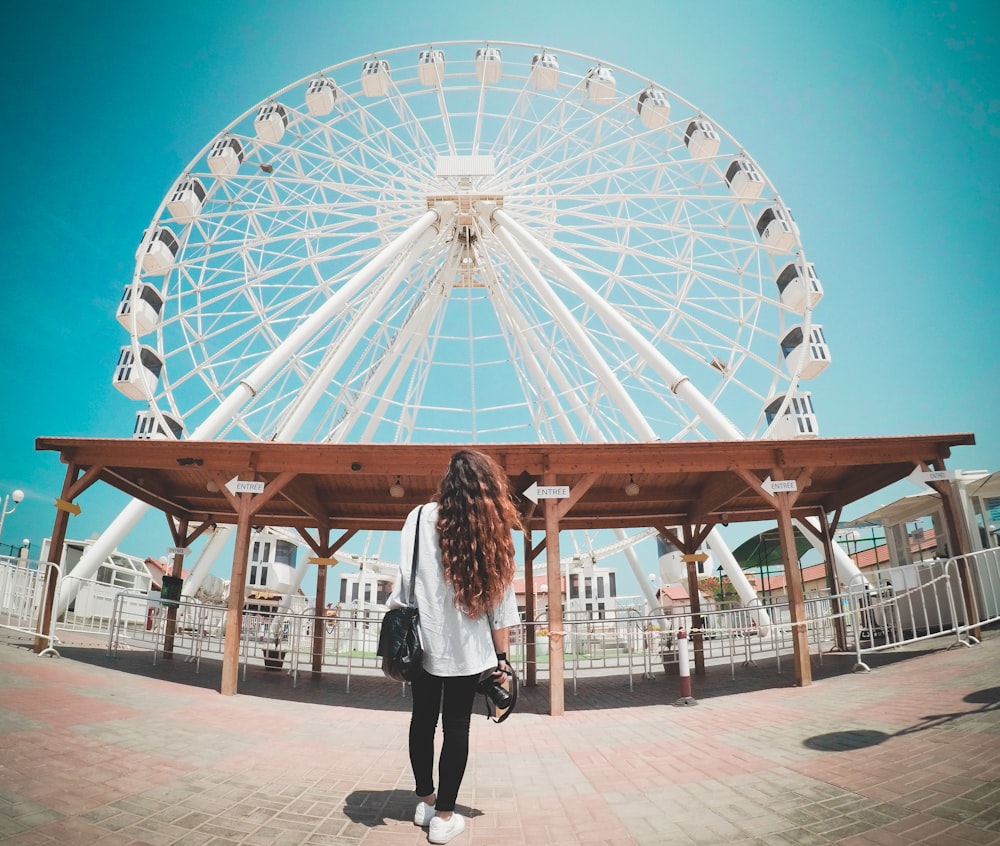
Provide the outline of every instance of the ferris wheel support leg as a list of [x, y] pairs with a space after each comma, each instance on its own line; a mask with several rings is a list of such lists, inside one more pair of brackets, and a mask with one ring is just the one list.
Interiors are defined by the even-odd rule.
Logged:
[[92, 578], [107, 558], [135, 526], [151, 506], [136, 499], [132, 499], [114, 520], [84, 553], [73, 568], [69, 578], [63, 576], [55, 612], [57, 619], [66, 613], [70, 604], [76, 596], [83, 581]]
[[323, 328], [330, 319], [341, 311], [355, 294], [367, 284], [375, 274], [385, 267], [402, 252], [428, 228], [439, 224], [441, 216], [437, 210], [428, 210], [397, 238], [388, 244], [353, 277], [270, 352], [254, 370], [205, 420], [192, 434], [192, 439], [208, 439], [214, 437], [220, 428], [232, 418], [247, 401], [255, 395], [283, 364], [293, 357], [301, 346]]
[[640, 438], [650, 441], [656, 440], [656, 434], [604, 359], [596, 349], [585, 331], [530, 260], [518, 241], [505, 225], [494, 219], [493, 224], [494, 233], [518, 268], [545, 303], [554, 318], [584, 357], [611, 400], [627, 418]]
[[770, 631], [771, 622], [767, 610], [760, 606], [758, 594], [752, 586], [717, 528], [713, 528], [708, 537], [708, 544], [712, 552], [737, 592], [743, 605], [750, 608], [751, 618], [756, 622], [761, 637], [767, 637]]
[[193, 597], [202, 585], [230, 536], [232, 527], [227, 525], [216, 526], [207, 543], [202, 549], [195, 564], [184, 583], [182, 590], [182, 596], [188, 598]]
[[[577, 410], [581, 422], [592, 440], [607, 440], [591, 416], [579, 412], [586, 407], [586, 402], [566, 376], [558, 361], [550, 361], [544, 371], [538, 363], [548, 358], [548, 352], [535, 330], [520, 312], [516, 305], [505, 296], [503, 285], [487, 286], [491, 300], [496, 304], [497, 312], [502, 314], [510, 327], [510, 334], [515, 344], [522, 352], [522, 359], [540, 393], [540, 406], [546, 408], [549, 417], [555, 419], [568, 441], [580, 441], [571, 425], [567, 413], [556, 396], [567, 397], [570, 407]], [[554, 382], [558, 391], [552, 388]]]
[[[652, 585], [642, 572], [641, 563], [632, 546], [625, 548], [624, 553], [634, 576], [641, 589], [644, 596], [652, 609], [660, 609], [662, 606], [659, 598], [657, 597]], [[615, 533], [619, 540], [623, 540], [627, 538], [626, 533], [621, 529], [616, 529]]]
[[405, 258], [401, 259], [358, 315], [352, 320], [346, 333], [329, 352], [322, 364], [311, 376], [304, 390], [295, 400], [295, 405], [290, 416], [279, 428], [277, 439], [281, 441], [293, 439], [304, 422], [324, 394], [331, 379], [352, 352], [391, 295], [420, 255], [436, 234], [436, 229], [429, 225], [407, 244], [409, 251]]
[[[668, 359], [619, 312], [596, 291], [589, 286], [570, 268], [544, 245], [528, 230], [516, 222], [503, 209], [493, 208], [491, 215], [495, 222], [509, 229], [528, 246], [529, 250], [548, 264], [571, 289], [578, 296], [621, 336], [629, 342], [636, 351], [664, 380], [665, 384], [697, 414], [713, 432], [721, 438], [731, 440], [741, 440], [744, 436]], [[488, 210], [487, 204], [482, 204], [484, 215]]]
[[[862, 583], [870, 590], [871, 585], [856, 564], [838, 544], [832, 544], [834, 561], [838, 577], [843, 585], [849, 585]], [[810, 519], [794, 519], [793, 524], [800, 529], [804, 535], [821, 555], [825, 556], [823, 541], [819, 530]]]
[[282, 597], [276, 610], [274, 620], [274, 625], [277, 625], [281, 617], [287, 613], [291, 605], [292, 601], [298, 594], [306, 574], [310, 568], [308, 563], [299, 562], [294, 571], [294, 578], [289, 588]]
[[[368, 417], [368, 423], [360, 439], [364, 444], [371, 441], [378, 426], [385, 416], [385, 411], [414, 359], [420, 342], [429, 329], [440, 295], [430, 294], [420, 303], [415, 313], [410, 316], [403, 328], [393, 340], [388, 354], [384, 355], [358, 395], [352, 409], [345, 421], [337, 426], [342, 430], [337, 438], [330, 438], [330, 442], [342, 440], [370, 402], [377, 399], [376, 406]], [[379, 389], [388, 376], [388, 382], [383, 389]]]

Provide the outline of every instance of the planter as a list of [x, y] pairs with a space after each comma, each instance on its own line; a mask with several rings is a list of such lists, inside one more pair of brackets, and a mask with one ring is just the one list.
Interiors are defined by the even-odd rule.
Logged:
[[264, 661], [265, 670], [281, 670], [286, 654], [286, 650], [278, 649], [262, 649], [262, 653]]

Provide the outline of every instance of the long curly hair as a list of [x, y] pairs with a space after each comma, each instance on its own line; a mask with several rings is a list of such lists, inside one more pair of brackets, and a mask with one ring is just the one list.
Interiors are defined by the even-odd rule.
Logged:
[[500, 602], [507, 588], [513, 581], [515, 569], [513, 530], [521, 528], [520, 515], [512, 499], [507, 475], [497, 462], [485, 454], [472, 450], [461, 450], [453, 455], [438, 488], [439, 509], [436, 523], [445, 578], [455, 591], [455, 604], [472, 618], [493, 610]]

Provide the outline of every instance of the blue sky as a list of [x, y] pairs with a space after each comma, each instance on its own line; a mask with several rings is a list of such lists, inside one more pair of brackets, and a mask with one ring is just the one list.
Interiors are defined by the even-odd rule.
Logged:
[[[27, 499], [4, 524], [3, 542], [41, 541], [50, 531], [64, 470], [54, 454], [33, 451], [37, 435], [129, 437], [136, 408], [111, 387], [110, 376], [123, 336], [114, 314], [122, 288], [131, 277], [136, 244], [160, 202], [191, 158], [231, 120], [278, 89], [324, 67], [386, 48], [468, 38], [519, 41], [584, 53], [634, 71], [678, 93], [717, 120], [752, 153], [791, 208], [827, 293], [815, 316], [824, 326], [834, 362], [811, 387], [825, 437], [975, 432], [978, 444], [955, 452], [950, 467], [1000, 470], [1000, 374], [997, 335], [1000, 212], [996, 171], [1000, 150], [1000, 15], [988, 2], [866, 4], [771, 2], [620, 2], [605, 4], [511, 2], [462, 7], [396, 2], [180, 2], [168, 6], [146, 2], [24, 4], [2, 36], [7, 128], [3, 135], [7, 202], [3, 204], [2, 297], [5, 335], [0, 426], [0, 496], [21, 487]], [[98, 488], [82, 496], [83, 514], [70, 522], [71, 537], [86, 537], [103, 529], [125, 501], [117, 493]], [[161, 518], [149, 519], [121, 548], [134, 555], [161, 555], [169, 544]], [[846, 519], [916, 488], [906, 483], [844, 514]]]

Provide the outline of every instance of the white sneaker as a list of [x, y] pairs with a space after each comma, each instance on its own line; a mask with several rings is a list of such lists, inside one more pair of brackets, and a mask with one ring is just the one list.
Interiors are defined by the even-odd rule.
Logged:
[[435, 809], [433, 805], [420, 801], [416, 807], [414, 815], [414, 824], [423, 827], [427, 827], [432, 819], [435, 815]]
[[463, 832], [465, 828], [464, 818], [459, 813], [453, 813], [449, 820], [435, 815], [431, 820], [428, 835], [429, 842], [433, 844], [446, 844]]

